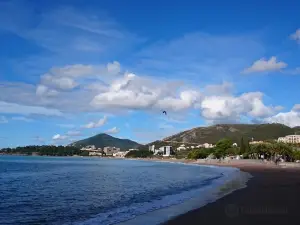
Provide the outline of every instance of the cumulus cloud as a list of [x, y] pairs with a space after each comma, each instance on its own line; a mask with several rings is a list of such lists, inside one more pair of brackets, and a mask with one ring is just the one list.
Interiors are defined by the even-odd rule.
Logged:
[[120, 109], [137, 109], [141, 110], [158, 109], [167, 109], [177, 111], [185, 109], [192, 107], [200, 98], [201, 94], [199, 92], [191, 90], [187, 90], [181, 91], [176, 97], [176, 89], [170, 89], [167, 83], [161, 83], [153, 79], [140, 77], [134, 74], [127, 74], [122, 78], [114, 81], [110, 86], [109, 91], [101, 93], [95, 96], [91, 102], [92, 106], [99, 109], [107, 107], [115, 108]]
[[83, 128], [89, 129], [93, 128], [97, 128], [103, 126], [107, 121], [107, 116], [104, 116], [104, 117], [99, 120], [100, 121], [95, 122], [91, 122], [83, 126]]
[[295, 104], [292, 109], [292, 111], [299, 112], [300, 112], [300, 104]]
[[179, 95], [179, 97], [166, 97], [158, 100], [156, 104], [155, 103], [155, 107], [157, 107], [160, 109], [166, 109], [176, 111], [178, 111], [191, 108], [195, 106], [200, 100], [201, 98], [201, 94], [199, 93], [201, 92], [185, 90], [187, 91], [182, 91]]
[[281, 61], [277, 61], [276, 57], [273, 56], [268, 60], [264, 58], [260, 59], [257, 61], [253, 63], [251, 67], [247, 68], [242, 72], [244, 73], [253, 73], [262, 72], [273, 71], [277, 71], [287, 67], [287, 64]]
[[292, 110], [288, 112], [283, 112], [276, 114], [277, 115], [265, 119], [264, 122], [273, 123], [279, 123], [284, 124], [291, 127], [300, 126], [300, 112]]
[[300, 42], [300, 29], [297, 29], [295, 33], [291, 34], [290, 37], [291, 39], [297, 41], [299, 44]]
[[107, 65], [107, 69], [108, 73], [115, 75], [116, 74], [120, 73], [121, 70], [120, 63], [116, 61], [112, 62], [114, 63], [108, 63]]
[[226, 121], [231, 122], [235, 122], [240, 121], [242, 116], [246, 116], [262, 118], [272, 115], [274, 113], [275, 107], [268, 106], [264, 105], [262, 98], [263, 94], [259, 92], [252, 92], [246, 93], [241, 95], [237, 97], [231, 96], [208, 96], [204, 98], [200, 105], [201, 115], [207, 120], [211, 122]]
[[119, 133], [120, 129], [116, 127], [113, 127], [113, 128], [106, 130], [105, 133], [110, 134], [114, 134]]
[[6, 117], [4, 116], [0, 116], [0, 124], [7, 123], [8, 123], [8, 121]]
[[53, 140], [55, 141], [60, 140], [64, 140], [68, 138], [66, 135], [63, 135], [57, 134], [53, 136], [52, 139]]
[[[37, 85], [36, 90], [36, 95], [42, 97], [51, 97], [56, 96], [62, 91], [70, 91], [79, 86], [88, 84], [86, 89], [95, 90], [95, 82], [91, 83], [91, 80], [95, 81], [96, 80], [102, 78], [103, 80], [105, 76], [114, 75], [118, 75], [120, 72], [120, 62], [115, 61], [106, 65], [85, 65], [81, 64], [67, 65], [63, 67], [54, 67], [40, 77], [40, 84]], [[99, 90], [98, 84], [96, 90]], [[110, 77], [106, 79], [111, 79]], [[100, 84], [100, 82], [97, 83]]]
[[39, 96], [44, 96], [49, 97], [58, 95], [58, 91], [53, 89], [51, 89], [48, 87], [44, 85], [38, 85], [36, 89], [36, 95]]

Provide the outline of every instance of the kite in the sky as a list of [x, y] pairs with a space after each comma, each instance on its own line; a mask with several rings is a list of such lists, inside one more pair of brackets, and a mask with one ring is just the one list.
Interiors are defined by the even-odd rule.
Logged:
[[165, 111], [162, 112], [166, 115], [167, 115], [167, 112]]

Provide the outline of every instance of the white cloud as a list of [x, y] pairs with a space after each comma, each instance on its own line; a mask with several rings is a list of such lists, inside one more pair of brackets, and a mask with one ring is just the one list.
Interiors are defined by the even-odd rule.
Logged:
[[58, 91], [51, 89], [48, 87], [44, 85], [38, 85], [36, 89], [36, 95], [39, 96], [48, 96], [46, 97], [56, 96], [58, 93]]
[[70, 137], [71, 136], [72, 137], [77, 136], [81, 136], [82, 135], [80, 131], [69, 131], [65, 134]]
[[52, 140], [56, 140], [54, 141], [59, 140], [64, 140], [68, 138], [68, 137], [64, 135], [57, 134], [53, 136], [52, 139]]
[[264, 122], [273, 123], [279, 123], [284, 124], [291, 127], [300, 126], [300, 112], [294, 111], [293, 110], [289, 112], [283, 112], [279, 113], [276, 115], [265, 119]]
[[16, 117], [13, 117], [10, 119], [14, 120], [28, 122], [33, 122], [33, 120], [32, 119], [20, 116]]
[[107, 121], [107, 116], [104, 116], [104, 117], [99, 120], [100, 121], [95, 122], [91, 122], [83, 126], [83, 128], [89, 129], [93, 128], [97, 128], [103, 126]]
[[204, 98], [200, 105], [201, 115], [207, 120], [211, 122], [216, 122], [220, 121], [224, 122], [228, 121], [229, 122], [236, 122], [240, 121], [242, 116], [248, 116], [256, 118], [261, 118], [269, 116], [273, 114], [276, 108], [269, 106], [265, 106], [262, 100], [263, 94], [259, 92], [251, 92], [249, 93], [245, 93], [237, 97], [231, 96], [209, 96]]
[[290, 37], [291, 39], [296, 41], [300, 43], [300, 29], [297, 29], [295, 33], [291, 34]]
[[[49, 72], [41, 76], [40, 83], [36, 89], [36, 95], [42, 97], [50, 97], [57, 96], [60, 91], [70, 91], [77, 87], [81, 85], [87, 90], [94, 91], [104, 90], [105, 86], [103, 80], [112, 78], [108, 75], [118, 75], [120, 71], [120, 66], [119, 62], [114, 61], [113, 63], [108, 63], [106, 66], [102, 65], [85, 65], [81, 64], [67, 65], [63, 67], [55, 67], [51, 68]], [[100, 80], [96, 83], [95, 80]]]
[[169, 110], [178, 111], [186, 109], [193, 108], [195, 104], [197, 104], [199, 101], [200, 103], [201, 95], [199, 92], [195, 91], [191, 91], [185, 90], [187, 91], [182, 91], [179, 96], [180, 97], [166, 97], [159, 100], [157, 102], [155, 105], [155, 107], [159, 107], [157, 108], [162, 109]]
[[254, 62], [252, 66], [244, 70], [243, 73], [250, 73], [261, 72], [274, 71], [278, 71], [282, 69], [287, 67], [287, 64], [283, 62], [279, 61], [277, 61], [276, 57], [272, 56], [269, 60], [267, 60], [264, 58]]
[[195, 103], [199, 100], [201, 96], [199, 92], [191, 90], [186, 90], [180, 91], [176, 98], [176, 94], [177, 88], [172, 88], [172, 83], [164, 82], [159, 82], [158, 80], [147, 78], [143, 78], [133, 74], [125, 74], [124, 78], [113, 81], [108, 91], [99, 94], [95, 96], [91, 103], [92, 106], [98, 109], [103, 109], [108, 107], [112, 108], [123, 109], [133, 109], [142, 110], [161, 109], [178, 111], [180, 110], [187, 109], [194, 106]]
[[292, 111], [299, 112], [300, 112], [300, 104], [295, 104], [292, 109]]
[[55, 116], [62, 116], [62, 114], [59, 110], [55, 109], [51, 109], [39, 106], [29, 106], [12, 103], [11, 103], [0, 101], [0, 112], [3, 113], [18, 114], [27, 115], [31, 115], [36, 114], [36, 115]]
[[119, 133], [120, 129], [116, 128], [118, 127], [113, 127], [113, 128], [106, 130], [105, 133], [110, 134], [114, 134]]
[[4, 116], [0, 116], [0, 124], [7, 123], [8, 123], [8, 121], [6, 117]]
[[120, 73], [121, 69], [120, 67], [120, 63], [116, 61], [112, 62], [114, 63], [108, 63], [107, 65], [107, 69], [108, 73], [115, 74], [116, 74]]
[[43, 85], [59, 89], [64, 90], [72, 89], [78, 85], [72, 78], [66, 77], [59, 77], [53, 76], [49, 74], [44, 74], [41, 78], [41, 82]]

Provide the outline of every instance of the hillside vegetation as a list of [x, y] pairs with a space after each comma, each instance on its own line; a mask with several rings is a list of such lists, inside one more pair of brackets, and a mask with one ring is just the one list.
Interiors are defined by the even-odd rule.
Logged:
[[121, 150], [127, 150], [131, 148], [137, 148], [141, 146], [141, 145], [136, 142], [133, 141], [128, 139], [122, 139], [116, 138], [106, 134], [99, 134], [89, 138], [78, 141], [71, 144], [73, 146], [75, 146], [79, 148], [84, 147], [88, 145], [95, 145], [95, 147], [100, 148], [102, 148], [108, 146], [113, 146], [119, 148], [121, 148]]
[[239, 143], [242, 137], [249, 140], [253, 139], [257, 141], [262, 140], [276, 139], [279, 137], [293, 134], [300, 133], [300, 127], [291, 128], [287, 126], [281, 124], [277, 124], [221, 124], [205, 127], [200, 127], [191, 129], [166, 138], [161, 141], [165, 141], [183, 142], [190, 143], [199, 143], [201, 144], [206, 143], [210, 143], [215, 144], [219, 140], [223, 138], [229, 138], [234, 142]]

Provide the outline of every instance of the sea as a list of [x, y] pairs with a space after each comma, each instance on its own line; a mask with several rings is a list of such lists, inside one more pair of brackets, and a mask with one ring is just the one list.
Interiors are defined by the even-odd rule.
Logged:
[[1, 156], [0, 157], [0, 225], [13, 225], [20, 224], [25, 225], [40, 224], [67, 225], [71, 224], [82, 225], [99, 224], [103, 225], [114, 224], [159, 224], [173, 217], [212, 202], [225, 195], [237, 189], [245, 187], [248, 177], [237, 169], [210, 166], [188, 165], [180, 163], [174, 163], [136, 160], [81, 157], [53, 157], [31, 156]]

